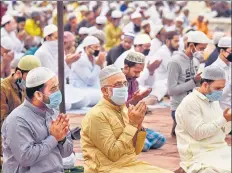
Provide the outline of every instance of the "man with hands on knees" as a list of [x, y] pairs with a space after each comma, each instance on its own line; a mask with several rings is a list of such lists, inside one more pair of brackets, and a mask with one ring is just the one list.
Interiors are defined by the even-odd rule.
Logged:
[[10, 113], [4, 122], [2, 128], [3, 152], [3, 173], [10, 173], [12, 172], [21, 173], [49, 172], [60, 173], [64, 172], [63, 168], [62, 159], [71, 155], [73, 151], [73, 146], [70, 133], [69, 132], [69, 120], [66, 115], [60, 114], [58, 115], [57, 109], [62, 100], [62, 96], [59, 87], [59, 82], [54, 72], [47, 68], [43, 67], [38, 67], [29, 72], [26, 79], [26, 92], [27, 96], [24, 102], [18, 107]]
[[136, 159], [136, 155], [140, 153], [143, 148], [145, 137], [146, 139], [146, 133], [142, 126], [142, 124], [146, 110], [146, 104], [142, 101], [128, 109], [125, 104], [128, 97], [128, 83], [123, 72], [114, 65], [110, 65], [102, 69], [100, 73], [100, 79], [101, 89], [103, 96], [102, 100], [94, 107], [89, 111], [82, 121], [81, 126], [81, 145], [85, 162], [85, 172], [92, 173], [102, 172], [103, 173], [145, 173], [143, 172], [151, 173], [162, 172], [164, 173], [169, 171], [150, 165]]

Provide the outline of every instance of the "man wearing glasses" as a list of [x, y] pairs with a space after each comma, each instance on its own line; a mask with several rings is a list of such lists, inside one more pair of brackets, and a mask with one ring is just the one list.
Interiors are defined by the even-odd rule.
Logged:
[[130, 106], [128, 110], [125, 104], [128, 97], [128, 85], [127, 80], [122, 71], [113, 65], [110, 65], [101, 70], [100, 75], [100, 81], [103, 98], [98, 104], [89, 111], [82, 121], [81, 126], [81, 145], [85, 162], [85, 172], [92, 173], [102, 172], [117, 173], [156, 173], [160, 172], [165, 173], [170, 171], [159, 168], [137, 160], [136, 155], [140, 153], [143, 147], [146, 134], [142, 126], [142, 124], [146, 110], [146, 104], [142, 101], [134, 106]]

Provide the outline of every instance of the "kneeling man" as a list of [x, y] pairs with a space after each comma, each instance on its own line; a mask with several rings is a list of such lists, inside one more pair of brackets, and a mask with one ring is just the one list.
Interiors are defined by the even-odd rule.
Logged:
[[176, 129], [177, 145], [181, 160], [180, 166], [187, 172], [191, 173], [195, 172], [206, 173], [227, 173], [231, 172], [231, 147], [226, 143], [225, 138], [227, 134], [231, 131], [231, 112], [228, 107], [224, 112], [220, 109], [219, 101], [225, 86], [225, 73], [222, 69], [215, 66], [210, 66], [205, 68], [203, 78], [201, 82], [201, 86], [185, 97], [177, 109], [176, 114], [176, 118], [177, 124]]

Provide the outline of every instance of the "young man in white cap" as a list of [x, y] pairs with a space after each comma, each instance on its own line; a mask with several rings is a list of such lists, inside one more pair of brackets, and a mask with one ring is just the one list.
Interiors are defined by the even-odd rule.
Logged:
[[149, 54], [149, 56], [151, 56], [155, 54], [164, 43], [165, 41], [165, 37], [166, 31], [163, 25], [156, 25], [151, 32], [152, 32], [152, 34], [154, 37], [151, 42], [151, 48]]
[[120, 45], [116, 46], [109, 50], [109, 51], [106, 58], [107, 62], [107, 65], [111, 65], [116, 61], [118, 57], [126, 51], [131, 49], [132, 45], [133, 45], [134, 37], [135, 37], [134, 34], [130, 33], [124, 33], [122, 36], [122, 40]]
[[123, 29], [123, 33], [131, 32], [132, 33], [136, 35], [140, 33], [141, 31], [142, 16], [141, 13], [136, 11], [137, 12], [132, 13], [131, 18], [131, 22], [126, 25]]
[[14, 53], [12, 52], [13, 48], [13, 44], [14, 44], [10, 38], [8, 37], [3, 37], [5, 38], [1, 38], [1, 78], [4, 78], [8, 76], [9, 75], [10, 75], [11, 70], [10, 65], [12, 61], [14, 58]]
[[78, 48], [76, 49], [81, 50], [81, 48], [83, 48], [81, 45], [81, 44], [86, 37], [90, 34], [89, 32], [89, 28], [85, 27], [81, 27], [78, 33]]
[[[163, 98], [167, 93], [167, 78], [168, 74], [167, 67], [168, 63], [171, 59], [172, 56], [174, 52], [178, 50], [179, 46], [179, 40], [180, 35], [175, 31], [168, 31], [170, 32], [166, 32], [166, 42], [154, 55], [146, 57], [145, 66], [148, 66], [147, 67], [143, 72], [140, 77], [138, 81], [141, 86], [148, 86], [152, 88], [152, 92], [150, 96], [151, 97], [153, 97], [155, 103], [162, 100]], [[153, 71], [149, 70], [149, 65], [156, 62], [160, 64], [159, 65], [158, 68]]]
[[91, 172], [128, 173], [154, 173], [158, 172], [167, 173], [170, 171], [159, 168], [137, 160], [136, 157], [142, 150], [146, 133], [142, 127], [142, 124], [146, 110], [146, 104], [142, 101], [137, 104], [137, 105], [129, 107], [129, 111], [125, 105], [128, 95], [128, 84], [125, 76], [122, 71], [113, 65], [111, 65], [104, 68], [100, 73], [101, 89], [103, 96], [102, 100], [93, 108], [89, 111], [82, 121], [81, 126], [81, 145], [85, 162], [85, 172]]
[[80, 58], [77, 62], [73, 63], [71, 67], [71, 72], [69, 77], [70, 81], [70, 84], [75, 87], [80, 89], [80, 93], [84, 94], [83, 100], [80, 100], [80, 103], [75, 105], [76, 110], [82, 107], [83, 107], [83, 104], [87, 104], [85, 106], [92, 106], [96, 104], [99, 100], [101, 96], [100, 91], [100, 84], [98, 76], [100, 72], [101, 68], [103, 68], [105, 61], [105, 56], [101, 55], [99, 55], [100, 51], [100, 42], [96, 37], [92, 36], [87, 36], [84, 40], [82, 44], [83, 44], [83, 51]]
[[219, 41], [218, 45], [219, 55], [217, 59], [211, 66], [216, 66], [224, 70], [226, 75], [226, 85], [223, 91], [223, 94], [220, 100], [220, 105], [223, 110], [224, 110], [228, 107], [231, 107], [231, 71], [232, 53], [232, 48], [231, 37], [222, 37]]
[[111, 48], [120, 44], [120, 38], [122, 34], [122, 31], [119, 26], [120, 22], [120, 20], [122, 17], [122, 12], [116, 10], [111, 13], [111, 19], [113, 19], [109, 23], [105, 28], [106, 38], [106, 42], [104, 47], [106, 51], [109, 51]]
[[204, 57], [203, 56], [203, 52], [206, 47], [208, 43], [211, 43], [211, 41], [203, 32], [199, 31], [190, 31], [187, 36], [188, 38], [186, 47], [184, 51], [180, 51], [175, 53], [172, 57], [167, 66], [168, 70], [167, 80], [168, 92], [171, 98], [171, 113], [173, 120], [172, 136], [175, 136], [175, 128], [176, 124], [175, 119], [175, 112], [177, 108], [185, 96], [192, 92], [192, 91], [199, 83], [201, 79], [201, 73], [198, 73], [198, 70], [200, 62]]
[[143, 29], [143, 33], [144, 33], [150, 36], [151, 38], [151, 25], [149, 20], [144, 20], [143, 22], [142, 20], [141, 27]]
[[[41, 47], [35, 52], [35, 56], [39, 58], [41, 62], [41, 66], [44, 67], [46, 67], [52, 70], [52, 71], [58, 75], [58, 31], [57, 33], [58, 29], [57, 26], [53, 24], [49, 24], [51, 25], [47, 25], [44, 29], [44, 41]], [[65, 77], [69, 76], [70, 68], [67, 66], [70, 65], [78, 59], [79, 58], [74, 57], [73, 59], [65, 59], [64, 66], [65, 64]]]
[[137, 52], [142, 53], [146, 56], [147, 56], [150, 50], [151, 42], [151, 41], [150, 37], [146, 34], [140, 34], [135, 37], [133, 45], [134, 45], [134, 49], [129, 49], [131, 50], [125, 51], [122, 55], [121, 54], [115, 62], [114, 64], [119, 68], [123, 68], [124, 66], [124, 62], [125, 58], [130, 51], [134, 51]]
[[19, 37], [16, 32], [17, 26], [17, 24], [15, 20], [12, 16], [8, 15], [4, 15], [2, 18], [1, 25], [1, 38], [8, 37], [9, 37], [14, 44], [12, 46], [12, 51], [16, 54], [13, 56], [17, 57], [22, 55], [21, 52], [23, 51], [24, 47], [24, 42], [23, 38]]
[[73, 146], [71, 136], [69, 132], [69, 120], [66, 115], [58, 113], [56, 110], [62, 100], [62, 96], [59, 87], [59, 83], [55, 73], [47, 68], [39, 67], [30, 71], [27, 76], [26, 83], [26, 90], [27, 98], [24, 103], [15, 109], [7, 118], [4, 122], [2, 129], [3, 145], [3, 154], [4, 158], [3, 167], [3, 172], [17, 172], [21, 173], [30, 172], [55, 172], [60, 173], [64, 172], [62, 162], [62, 158], [70, 156], [73, 151]]
[[[205, 62], [205, 67], [209, 66], [210, 65], [216, 61], [219, 55], [219, 49], [218, 51], [219, 47], [218, 49], [218, 43], [221, 38], [225, 36], [225, 33], [223, 32], [215, 32], [213, 35], [213, 43], [215, 46], [214, 50], [212, 52], [209, 56], [207, 60]], [[206, 49], [207, 51], [207, 48]]]
[[200, 87], [194, 89], [194, 91], [184, 98], [176, 111], [176, 118], [177, 124], [176, 128], [177, 146], [181, 160], [180, 165], [185, 172], [214, 173], [227, 173], [231, 172], [231, 146], [228, 146], [225, 140], [226, 136], [231, 130], [231, 111], [229, 111], [229, 107], [223, 112], [220, 108], [219, 102], [226, 82], [225, 77], [225, 73], [222, 69], [215, 66], [207, 66], [204, 71]]

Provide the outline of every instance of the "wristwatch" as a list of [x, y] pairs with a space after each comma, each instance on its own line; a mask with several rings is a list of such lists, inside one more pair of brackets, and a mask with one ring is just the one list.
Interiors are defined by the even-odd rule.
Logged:
[[64, 139], [58, 142], [58, 144], [64, 145], [63, 144], [65, 143], [66, 139], [66, 136]]

